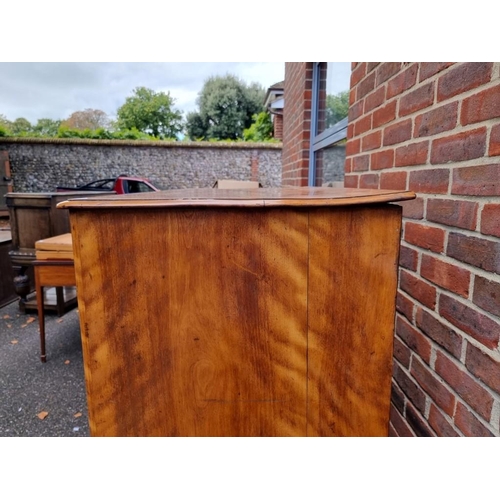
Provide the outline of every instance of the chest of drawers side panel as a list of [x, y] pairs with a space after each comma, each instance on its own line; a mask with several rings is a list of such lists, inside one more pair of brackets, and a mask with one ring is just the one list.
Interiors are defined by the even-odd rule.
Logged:
[[310, 234], [308, 312], [308, 436], [387, 436], [388, 429], [392, 366], [392, 358], [398, 258], [401, 224], [401, 207], [392, 205], [342, 207], [334, 210], [320, 209], [310, 211]]
[[308, 219], [306, 211], [287, 209], [238, 209], [196, 208], [85, 210], [71, 211], [71, 218], [91, 434], [97, 436], [255, 436], [306, 435], [307, 277]]

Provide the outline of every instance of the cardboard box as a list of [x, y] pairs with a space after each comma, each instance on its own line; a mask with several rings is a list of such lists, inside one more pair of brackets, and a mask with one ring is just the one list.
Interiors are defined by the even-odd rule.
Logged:
[[219, 179], [214, 183], [213, 187], [221, 189], [234, 189], [257, 188], [261, 188], [262, 186], [260, 182], [254, 181], [245, 181], [235, 180]]

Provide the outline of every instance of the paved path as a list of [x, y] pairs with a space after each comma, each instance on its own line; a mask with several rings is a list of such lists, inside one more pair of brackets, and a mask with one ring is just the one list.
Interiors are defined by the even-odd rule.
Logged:
[[[41, 363], [40, 358], [38, 321], [37, 314], [20, 314], [16, 301], [0, 309], [0, 437], [15, 436], [64, 437], [89, 435], [78, 313], [76, 309], [68, 312], [60, 318], [50, 312], [46, 312], [46, 341], [47, 363]], [[46, 418], [40, 419], [37, 415], [47, 413]]]

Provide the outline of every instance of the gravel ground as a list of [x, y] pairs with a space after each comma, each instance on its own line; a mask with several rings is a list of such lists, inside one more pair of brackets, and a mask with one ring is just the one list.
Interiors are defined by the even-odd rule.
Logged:
[[0, 437], [64, 437], [89, 436], [89, 432], [78, 313], [76, 309], [69, 311], [60, 318], [54, 313], [46, 312], [46, 343], [47, 363], [41, 363], [40, 358], [38, 319], [37, 314], [20, 314], [17, 301], [0, 309]]

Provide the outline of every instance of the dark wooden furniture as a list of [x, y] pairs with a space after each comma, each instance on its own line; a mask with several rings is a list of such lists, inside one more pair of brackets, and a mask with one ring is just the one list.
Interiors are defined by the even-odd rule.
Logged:
[[0, 229], [0, 307], [1, 307], [15, 300], [17, 296], [16, 295], [13, 282], [14, 275], [12, 267], [10, 262], [9, 253], [12, 249], [12, 240], [10, 231]]
[[12, 192], [12, 183], [9, 158], [8, 151], [0, 150], [0, 216], [2, 217], [8, 215], [8, 211], [5, 199], [5, 194]]
[[[24, 313], [30, 310], [37, 311], [37, 304], [36, 297], [32, 293], [34, 289], [33, 272], [32, 264], [35, 259], [35, 241], [70, 232], [69, 217], [67, 211], [55, 209], [58, 203], [73, 198], [102, 195], [102, 192], [84, 192], [58, 193], [10, 193], [5, 196], [9, 213], [12, 236], [12, 248], [9, 253], [11, 264], [14, 271], [14, 287], [19, 298], [19, 310]], [[76, 306], [76, 288], [58, 287], [53, 290], [48, 290], [44, 306], [46, 310], [55, 310], [59, 316], [72, 307]]]
[[242, 189], [238, 190], [198, 189], [65, 202], [60, 205], [70, 210], [91, 435], [96, 436], [388, 436], [397, 271], [401, 224], [401, 206], [389, 203], [415, 198], [412, 192], [324, 188]]
[[54, 287], [61, 288], [71, 286], [76, 286], [72, 246], [72, 242], [71, 233], [64, 234], [35, 242], [36, 254], [36, 259], [33, 263], [35, 278], [35, 284], [40, 335], [40, 355], [42, 363], [46, 361], [45, 337], [45, 318], [44, 305], [45, 300], [44, 287]]

